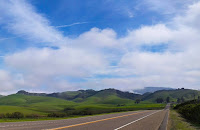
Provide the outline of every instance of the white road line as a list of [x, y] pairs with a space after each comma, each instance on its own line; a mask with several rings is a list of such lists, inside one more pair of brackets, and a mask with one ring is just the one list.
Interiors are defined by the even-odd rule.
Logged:
[[115, 129], [113, 130], [118, 130], [125, 127], [138, 121], [143, 119], [156, 113], [161, 111], [163, 110], [158, 110], [160, 111], [157, 111], [153, 113], [150, 114], [138, 119], [131, 122], [122, 126]]

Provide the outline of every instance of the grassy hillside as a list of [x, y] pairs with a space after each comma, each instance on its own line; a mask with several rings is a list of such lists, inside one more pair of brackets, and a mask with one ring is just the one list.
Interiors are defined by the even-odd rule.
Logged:
[[36, 114], [45, 115], [48, 113], [38, 111], [30, 108], [17, 106], [12, 106], [0, 105], [0, 113], [3, 114], [17, 112], [21, 112], [25, 114], [25, 115], [30, 114]]
[[155, 102], [157, 98], [163, 98], [164, 100], [168, 97], [170, 97], [170, 100], [173, 101], [177, 101], [177, 98], [182, 98], [182, 96], [185, 100], [185, 101], [194, 99], [194, 94], [196, 98], [200, 95], [200, 91], [187, 89], [178, 89], [176, 90], [165, 90], [157, 91], [144, 97], [143, 100], [152, 101], [150, 102]]
[[[12, 94], [14, 95], [11, 95], [0, 98], [0, 105], [12, 106], [18, 106], [31, 109], [32, 110], [40, 111], [41, 112], [45, 112], [60, 111], [64, 109], [64, 108], [68, 106], [72, 106], [76, 104], [73, 102], [61, 99], [49, 97], [37, 96], [32, 96], [16, 94]], [[1, 107], [3, 106], [0, 106]]]
[[106, 90], [100, 91], [96, 94], [90, 97], [89, 97], [84, 101], [82, 102], [85, 104], [114, 104], [112, 105], [123, 104], [134, 103], [134, 100], [128, 99], [129, 98], [124, 98], [120, 95], [118, 94], [116, 90], [112, 89], [108, 89]]
[[[25, 91], [20, 91], [20, 93], [7, 96], [0, 98], [0, 121], [7, 121], [3, 119], [10, 119], [14, 118], [14, 112], [20, 112], [27, 118], [36, 119], [46, 117], [50, 118], [55, 117], [64, 117], [75, 116], [90, 115], [104, 113], [116, 112], [136, 110], [153, 109], [160, 109], [165, 107], [165, 104], [160, 104], [152, 103], [148, 101], [143, 101], [138, 104], [135, 104], [135, 100], [133, 100], [141, 97], [141, 95], [121, 91], [113, 89], [105, 89], [107, 90], [96, 91], [92, 90], [88, 90], [72, 91], [60, 93], [52, 93], [50, 98], [48, 94], [42, 93], [29, 93]], [[66, 97], [73, 100], [66, 100]]]

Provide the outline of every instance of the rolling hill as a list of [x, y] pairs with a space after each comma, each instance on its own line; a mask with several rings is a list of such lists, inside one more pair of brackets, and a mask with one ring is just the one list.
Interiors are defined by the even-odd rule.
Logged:
[[83, 103], [96, 104], [126, 104], [132, 102], [134, 102], [134, 98], [135, 99], [140, 96], [140, 95], [127, 92], [122, 92], [118, 90], [112, 89], [104, 89], [106, 90], [102, 90], [98, 92], [94, 95], [90, 97], [88, 97], [85, 101], [84, 99]]
[[[16, 94], [9, 95], [4, 97], [0, 98], [0, 114], [2, 113], [6, 113], [17, 112], [15, 111], [21, 112], [25, 114], [38, 114], [42, 116], [46, 116], [50, 113], [55, 112], [60, 112], [62, 113], [66, 111], [64, 110], [71, 110], [70, 115], [74, 113], [77, 114], [82, 114], [86, 112], [84, 111], [89, 111], [93, 113], [100, 113], [131, 110], [150, 109], [156, 109], [163, 108], [164, 104], [149, 104], [144, 103], [136, 104], [134, 99], [141, 97], [141, 95], [131, 93], [127, 92], [123, 92], [118, 90], [112, 89], [106, 89], [104, 90], [99, 91], [89, 90], [84, 90], [64, 92], [60, 95], [56, 97], [60, 98], [46, 96], [48, 95], [44, 93], [29, 93], [25, 91], [21, 91]], [[60, 96], [64, 93], [64, 96], [69, 95], [67, 96], [72, 100], [61, 99], [64, 98]], [[69, 97], [70, 94], [71, 97]]]
[[200, 94], [200, 91], [188, 89], [177, 89], [175, 90], [163, 90], [157, 91], [153, 93], [147, 95], [142, 98], [142, 100], [148, 101], [155, 102], [157, 98], [163, 98], [164, 100], [168, 97], [170, 97], [170, 100], [173, 101], [177, 101], [178, 98], [182, 98], [183, 97], [186, 101], [189, 100], [193, 100], [194, 98], [194, 94], [196, 99]]
[[106, 96], [110, 94], [112, 95], [115, 94], [118, 98], [119, 96], [119, 100], [121, 98], [134, 100], [138, 98], [141, 98], [141, 95], [128, 92], [124, 92], [119, 90], [113, 89], [106, 89], [98, 91], [93, 90], [89, 89], [90, 90], [83, 90], [73, 91], [69, 91], [57, 93], [46, 94], [44, 93], [30, 93], [23, 90], [17, 92], [17, 94], [23, 95], [36, 96], [41, 96], [52, 97], [59, 98], [67, 100], [70, 100], [76, 102], [82, 102], [86, 100], [91, 97], [92, 98], [93, 96], [96, 97], [96, 95], [101, 95], [103, 98], [106, 94]]
[[46, 112], [59, 111], [63, 110], [64, 108], [68, 106], [72, 106], [76, 104], [75, 102], [65, 100], [57, 98], [48, 97], [40, 96], [33, 96], [18, 94], [15, 94], [11, 95], [0, 98], [0, 109], [3, 106], [15, 106], [24, 108], [28, 108], [30, 110], [42, 112]]
[[[177, 101], [177, 98], [181, 98], [184, 97], [185, 101], [193, 99], [195, 94], [196, 98], [200, 95], [200, 92], [196, 90], [185, 89], [169, 90], [163, 90], [157, 91], [153, 93], [146, 93], [142, 95], [128, 92], [124, 92], [119, 90], [113, 89], [105, 89], [100, 91], [88, 90], [70, 91], [58, 93], [53, 93], [49, 94], [43, 93], [31, 93], [24, 91], [20, 91], [16, 94], [5, 96], [0, 98], [0, 113], [4, 113], [17, 111], [25, 113], [36, 113], [42, 115], [46, 115], [53, 112], [63, 112], [66, 108], [75, 111], [79, 111], [91, 110], [95, 112], [105, 110], [111, 111], [126, 110], [154, 109], [163, 108], [165, 104], [157, 104], [156, 101], [157, 98], [163, 98], [164, 100], [169, 96], [171, 101]], [[135, 99], [140, 99], [143, 101], [138, 104], [135, 104]]]
[[179, 98], [183, 98], [182, 97], [186, 100], [190, 100], [194, 99], [194, 95], [196, 95], [196, 98], [199, 94], [200, 96], [200, 92], [196, 90], [186, 89], [175, 89], [165, 90], [161, 90], [154, 92], [153, 93], [149, 92], [142, 94], [143, 95], [128, 92], [124, 92], [119, 90], [113, 89], [106, 89], [98, 91], [92, 90], [84, 90], [72, 91], [68, 91], [64, 92], [47, 94], [43, 93], [31, 93], [24, 91], [20, 91], [16, 94], [21, 95], [37, 96], [48, 97], [52, 97], [62, 99], [79, 103], [83, 103], [106, 104], [118, 104], [134, 101], [132, 100], [140, 99], [144, 101], [146, 101], [155, 102], [157, 98], [161, 98], [165, 99], [168, 97], [170, 97], [171, 101], [176, 101], [178, 97]]

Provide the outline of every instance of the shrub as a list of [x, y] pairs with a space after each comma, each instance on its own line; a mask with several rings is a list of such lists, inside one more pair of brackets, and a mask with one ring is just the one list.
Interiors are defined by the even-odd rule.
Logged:
[[15, 112], [11, 114], [11, 118], [17, 118], [17, 119], [25, 117], [24, 116], [24, 114], [20, 112]]
[[12, 113], [6, 113], [4, 118], [18, 118], [16, 119], [24, 118], [24, 114], [20, 112], [16, 112]]
[[157, 98], [156, 101], [158, 103], [163, 103], [164, 102], [163, 98]]
[[70, 111], [75, 110], [74, 108], [70, 107], [66, 107], [64, 110], [64, 112], [66, 112]]
[[37, 114], [30, 114], [25, 116], [28, 118], [38, 118], [43, 117], [41, 115]]
[[195, 100], [191, 100], [193, 101], [190, 101], [180, 104], [175, 107], [178, 111], [179, 113], [183, 115], [184, 118], [185, 116], [185, 118], [194, 122], [200, 123], [200, 105], [199, 101]]
[[64, 113], [52, 112], [54, 113], [50, 113], [49, 112], [48, 117], [64, 117], [68, 116]]
[[0, 114], [0, 119], [7, 117], [5, 115], [5, 114]]

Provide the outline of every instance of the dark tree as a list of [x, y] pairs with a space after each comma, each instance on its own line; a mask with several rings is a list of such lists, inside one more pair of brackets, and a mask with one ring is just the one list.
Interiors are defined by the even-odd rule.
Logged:
[[182, 103], [186, 101], [185, 100], [183, 96], [182, 95], [181, 100]]
[[24, 117], [24, 114], [20, 112], [16, 112], [12, 113], [12, 118], [19, 118], [17, 119], [22, 118]]
[[200, 96], [198, 96], [198, 100], [200, 100]]
[[136, 99], [135, 103], [138, 104], [139, 104], [141, 100], [140, 99]]
[[0, 119], [7, 117], [4, 115], [4, 114], [0, 114]]
[[194, 99], [195, 101], [195, 96], [196, 96], [194, 92], [193, 97], [194, 95]]
[[170, 97], [167, 97], [166, 100], [167, 103], [171, 102], [170, 101]]
[[181, 101], [179, 97], [177, 100], [177, 103], [180, 103]]
[[163, 98], [157, 98], [156, 101], [158, 103], [163, 103], [164, 99], [163, 101]]

